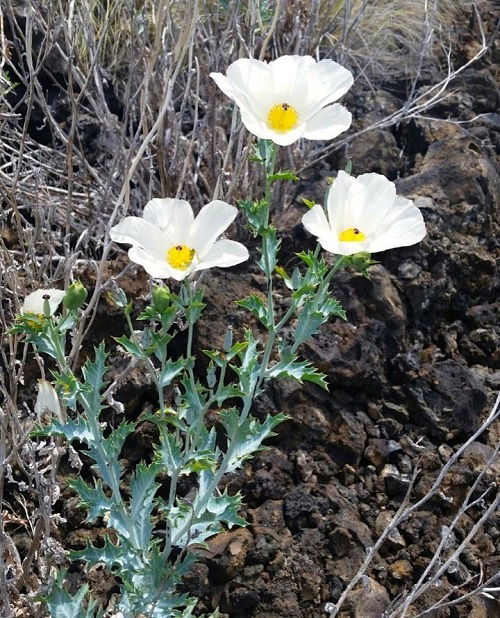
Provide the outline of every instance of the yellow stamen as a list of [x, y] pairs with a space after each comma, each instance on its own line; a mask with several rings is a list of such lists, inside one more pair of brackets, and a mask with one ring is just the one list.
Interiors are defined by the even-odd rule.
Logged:
[[181, 270], [186, 270], [191, 264], [195, 254], [195, 250], [190, 248], [185, 245], [176, 245], [170, 249], [167, 253], [167, 261], [169, 265], [176, 269]]
[[339, 240], [342, 242], [359, 242], [365, 240], [366, 236], [357, 228], [347, 228], [339, 234]]
[[278, 132], [286, 132], [294, 128], [298, 125], [299, 115], [295, 108], [286, 103], [281, 103], [272, 107], [268, 114], [267, 121], [269, 127]]

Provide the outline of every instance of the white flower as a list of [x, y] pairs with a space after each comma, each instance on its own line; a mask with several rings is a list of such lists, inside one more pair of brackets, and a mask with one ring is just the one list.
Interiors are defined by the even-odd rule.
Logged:
[[412, 201], [396, 195], [395, 185], [383, 176], [375, 173], [364, 174], [356, 178], [340, 171], [329, 192], [327, 204], [327, 216], [321, 206], [316, 205], [302, 217], [302, 221], [307, 230], [316, 237], [323, 248], [332, 253], [342, 255], [349, 255], [364, 251], [374, 253], [397, 247], [412, 245], [422, 240], [426, 233], [424, 221], [421, 212]]
[[325, 140], [332, 139], [351, 126], [351, 113], [339, 104], [329, 105], [345, 94], [353, 83], [353, 77], [350, 71], [330, 59], [325, 59], [317, 62], [310, 56], [294, 56], [281, 57], [268, 63], [252, 59], [240, 59], [234, 62], [228, 67], [226, 76], [220, 73], [211, 73], [210, 75], [222, 91], [238, 105], [243, 123], [250, 132], [260, 138], [269, 139], [280, 145], [288, 145], [302, 137], [312, 140]]
[[217, 199], [204, 206], [195, 219], [188, 201], [166, 198], [152, 200], [146, 204], [142, 218], [130, 216], [124, 219], [110, 230], [111, 239], [119, 243], [131, 244], [128, 254], [131, 261], [141, 265], [152, 277], [182, 279], [194, 272], [215, 266], [224, 267], [232, 266], [247, 260], [249, 255], [245, 245], [228, 239], [216, 240], [236, 218], [237, 208]]
[[46, 299], [48, 302], [50, 311], [50, 315], [53, 315], [62, 301], [66, 293], [64, 290], [54, 289], [38, 289], [28, 295], [25, 299], [21, 308], [21, 314], [27, 314], [27, 313], [40, 315], [44, 316], [44, 305]]
[[62, 423], [63, 421], [60, 403], [56, 392], [52, 385], [46, 380], [42, 379], [38, 381], [38, 393], [35, 405], [35, 413], [39, 422], [42, 420], [43, 414], [47, 411], [55, 415]]

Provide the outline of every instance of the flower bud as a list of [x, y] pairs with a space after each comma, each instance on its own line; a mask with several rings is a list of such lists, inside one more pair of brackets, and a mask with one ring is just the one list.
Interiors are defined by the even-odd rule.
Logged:
[[161, 314], [165, 312], [170, 305], [170, 289], [166, 286], [158, 286], [153, 288], [152, 293], [152, 306]]
[[373, 263], [371, 259], [371, 254], [368, 252], [360, 252], [351, 256], [351, 261], [353, 266], [358, 272], [365, 273], [367, 268]]
[[76, 310], [82, 306], [85, 301], [87, 297], [88, 293], [86, 289], [80, 281], [77, 281], [70, 285], [63, 300], [63, 305], [68, 311]]

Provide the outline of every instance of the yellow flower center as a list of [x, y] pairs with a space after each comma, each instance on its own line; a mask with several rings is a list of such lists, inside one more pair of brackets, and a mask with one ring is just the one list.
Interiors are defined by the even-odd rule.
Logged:
[[272, 107], [267, 116], [267, 122], [270, 128], [278, 132], [286, 132], [294, 128], [298, 125], [299, 115], [295, 108], [286, 103], [281, 103]]
[[191, 264], [195, 254], [195, 250], [190, 248], [185, 245], [176, 245], [170, 249], [167, 253], [167, 261], [169, 265], [176, 269], [181, 270], [186, 270]]
[[339, 234], [339, 240], [342, 242], [359, 242], [365, 240], [366, 236], [357, 228], [347, 228]]

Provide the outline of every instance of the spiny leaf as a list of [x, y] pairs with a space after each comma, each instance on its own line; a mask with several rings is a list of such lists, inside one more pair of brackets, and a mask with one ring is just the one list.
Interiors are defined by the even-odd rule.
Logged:
[[294, 379], [301, 383], [307, 381], [315, 383], [323, 389], [328, 390], [328, 386], [325, 380], [326, 375], [315, 368], [310, 362], [301, 360], [287, 348], [282, 347], [280, 351], [280, 359], [267, 373], [267, 377], [272, 378], [289, 378]]

